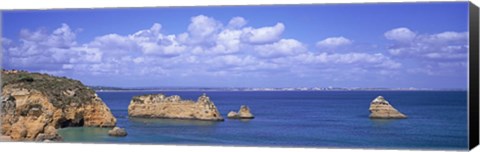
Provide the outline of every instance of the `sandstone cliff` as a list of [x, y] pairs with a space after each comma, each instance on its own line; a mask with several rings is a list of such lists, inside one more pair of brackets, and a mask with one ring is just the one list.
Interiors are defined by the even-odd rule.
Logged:
[[239, 110], [238, 112], [230, 111], [227, 116], [228, 118], [235, 119], [253, 119], [254, 117], [254, 116], [250, 111], [250, 110], [247, 105], [242, 105]]
[[371, 113], [369, 117], [372, 118], [389, 119], [393, 119], [406, 118], [408, 117], [401, 113], [392, 106], [391, 107], [390, 103], [381, 96], [379, 96], [372, 101], [369, 109]]
[[97, 95], [94, 91], [86, 87], [79, 81], [61, 77], [50, 76], [46, 74], [30, 73], [23, 71], [2, 71], [2, 99], [0, 112], [1, 132], [2, 135], [10, 136], [14, 140], [33, 140], [37, 141], [50, 140], [59, 140], [61, 139], [56, 132], [56, 129], [64, 127], [77, 126], [107, 127], [112, 127], [116, 125], [116, 120], [106, 105]]
[[168, 97], [162, 94], [153, 94], [147, 95], [137, 96], [133, 97], [128, 108], [128, 115], [132, 117], [162, 118], [183, 119], [211, 120], [214, 121], [224, 121], [218, 110], [212, 101], [210, 101], [209, 97], [204, 94], [198, 98], [197, 102], [189, 100], [182, 100], [178, 95], [168, 96]]

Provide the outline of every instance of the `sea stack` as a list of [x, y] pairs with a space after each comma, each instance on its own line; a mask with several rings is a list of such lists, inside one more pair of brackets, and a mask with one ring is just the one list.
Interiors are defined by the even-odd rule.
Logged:
[[214, 104], [206, 94], [201, 95], [196, 102], [189, 100], [182, 100], [180, 96], [176, 95], [168, 96], [168, 97], [163, 94], [152, 94], [148, 95], [137, 96], [133, 97], [128, 108], [128, 115], [131, 117], [158, 118], [179, 119], [192, 119], [199, 120], [218, 121], [222, 121], [224, 120], [218, 110]]
[[70, 79], [63, 77], [57, 77], [44, 74], [13, 70], [2, 70], [2, 88], [0, 112], [1, 128], [1, 134], [9, 137], [15, 141], [57, 141], [62, 139], [57, 133], [56, 129], [65, 127], [76, 126], [108, 127], [112, 127], [116, 125], [116, 119], [106, 105], [97, 95], [93, 90], [85, 86], [79, 81]]
[[378, 97], [374, 99], [371, 103], [369, 110], [371, 114], [370, 115], [369, 117], [375, 119], [400, 119], [407, 118], [407, 116], [401, 113], [392, 106], [390, 104], [383, 96], [378, 96]]
[[254, 117], [254, 116], [250, 111], [250, 110], [247, 105], [242, 105], [239, 110], [238, 112], [230, 111], [227, 116], [228, 118], [233, 119], [253, 119]]

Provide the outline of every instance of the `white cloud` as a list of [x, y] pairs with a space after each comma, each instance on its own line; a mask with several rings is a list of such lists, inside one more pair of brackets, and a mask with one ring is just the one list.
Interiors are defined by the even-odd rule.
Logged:
[[233, 30], [228, 29], [221, 31], [217, 36], [216, 45], [212, 48], [211, 52], [212, 51], [215, 53], [220, 53], [227, 54], [234, 53], [240, 51], [240, 47], [242, 43], [240, 39], [240, 37], [242, 33], [240, 30]]
[[424, 55], [425, 58], [432, 59], [445, 59], [450, 60], [448, 59], [455, 60], [459, 60], [466, 59], [468, 57], [467, 54], [456, 54], [444, 53], [440, 53], [430, 52], [432, 53], [428, 53]]
[[296, 54], [301, 53], [306, 51], [306, 47], [300, 42], [296, 40], [292, 39], [282, 39], [277, 42], [270, 44], [259, 45], [254, 47], [254, 50], [258, 52], [260, 56], [265, 57], [274, 57], [291, 56]]
[[189, 26], [188, 27], [188, 34], [190, 40], [189, 42], [194, 44], [203, 43], [207, 43], [213, 41], [215, 34], [216, 33], [222, 28], [222, 24], [214, 19], [203, 15], [199, 15], [191, 18], [191, 22]]
[[233, 18], [229, 21], [228, 26], [230, 28], [240, 28], [247, 24], [247, 21], [242, 17], [235, 17]]
[[92, 42], [91, 42], [86, 45], [90, 48], [97, 48], [101, 50], [106, 50], [103, 52], [110, 54], [125, 54], [131, 51], [139, 50], [139, 46], [131, 39], [127, 37], [121, 35], [115, 34], [109, 34], [101, 36], [95, 38]]
[[252, 28], [244, 28], [243, 31], [244, 33], [242, 37], [246, 42], [257, 44], [268, 43], [274, 42], [280, 39], [281, 34], [282, 34], [285, 29], [285, 27], [283, 23], [278, 23], [274, 26], [270, 27], [264, 27], [256, 29]]
[[391, 55], [399, 57], [410, 57], [421, 58], [431, 60], [461, 60], [465, 61], [467, 57], [468, 43], [468, 32], [450, 32], [452, 31], [438, 33], [434, 34], [420, 34], [412, 33], [408, 28], [392, 29], [384, 34], [388, 39], [393, 40], [394, 43], [390, 46], [389, 51]]
[[103, 52], [101, 51], [97, 48], [89, 48], [84, 46], [81, 46], [77, 47], [71, 48], [71, 50], [77, 52], [77, 55], [75, 56], [70, 56], [69, 62], [73, 64], [78, 63], [98, 63], [102, 62]]
[[63, 23], [61, 27], [53, 31], [53, 33], [48, 37], [47, 42], [46, 40], [47, 45], [52, 46], [63, 48], [68, 48], [75, 45], [76, 43], [76, 35], [70, 28], [67, 24]]
[[155, 41], [162, 35], [160, 31], [161, 31], [162, 25], [158, 23], [154, 23], [150, 29], [147, 29], [141, 30], [130, 35], [129, 37], [132, 39], [136, 39], [140, 41]]
[[430, 35], [423, 35], [418, 38], [422, 40], [422, 41], [435, 44], [448, 43], [456, 43], [465, 44], [468, 40], [468, 32], [458, 32], [446, 31], [448, 32], [444, 32]]
[[30, 31], [26, 29], [22, 29], [20, 32], [20, 37], [24, 44], [25, 43], [35, 43], [35, 45], [48, 47], [67, 48], [68, 48], [76, 44], [76, 36], [75, 32], [73, 32], [67, 24], [62, 24], [60, 28], [55, 29], [52, 33], [47, 33], [46, 29], [41, 29], [34, 32], [30, 32]]
[[32, 32], [27, 29], [22, 29], [20, 32], [20, 39], [23, 41], [28, 41], [26, 42], [32, 41], [36, 42], [45, 41], [47, 39], [48, 35], [48, 34], [45, 29], [41, 29], [34, 32]]
[[[175, 34], [168, 34], [162, 33], [163, 28], [161, 24], [155, 23], [149, 28], [139, 30], [130, 34], [121, 35], [114, 33], [98, 36], [89, 42], [82, 44], [76, 44], [76, 33], [71, 30], [69, 26], [65, 24], [50, 33], [43, 28], [36, 31], [22, 30], [20, 44], [7, 46], [9, 59], [8, 64], [12, 67], [32, 68], [33, 64], [38, 65], [35, 70], [44, 70], [54, 72], [65, 70], [96, 75], [136, 75], [189, 76], [234, 75], [239, 76], [246, 73], [257, 76], [267, 76], [273, 72], [293, 75], [304, 76], [316, 73], [301, 72], [297, 73], [292, 71], [303, 71], [338, 68], [337, 71], [352, 72], [351, 67], [356, 67], [356, 71], [368, 71], [372, 69], [386, 70], [397, 69], [403, 65], [382, 54], [358, 53], [334, 53], [316, 52], [308, 49], [307, 45], [295, 39], [281, 38], [286, 26], [282, 23], [277, 23], [273, 26], [269, 26], [257, 28], [248, 26], [246, 20], [241, 17], [234, 17], [224, 27], [220, 21], [207, 16], [199, 15], [191, 18], [191, 22], [186, 31]], [[319, 42], [318, 45], [336, 47], [350, 44], [354, 42], [344, 37], [331, 37]], [[436, 37], [446, 37], [447, 33]], [[453, 46], [450, 50], [457, 50]]]
[[[386, 33], [385, 36], [393, 42], [388, 49], [389, 53], [394, 57], [400, 59], [404, 59], [415, 60], [417, 64], [415, 68], [407, 70], [406, 71], [411, 74], [418, 74], [435, 75], [437, 76], [458, 75], [458, 72], [466, 69], [468, 54], [468, 32], [459, 32], [447, 31], [433, 34], [406, 34], [408, 38], [389, 38]], [[404, 28], [404, 31], [410, 31], [405, 33], [411, 33], [411, 30]], [[454, 65], [457, 67], [447, 66], [444, 65]]]
[[1, 43], [3, 46], [10, 45], [12, 42], [13, 41], [7, 38], [3, 37], [1, 39]]
[[371, 68], [379, 68], [396, 69], [401, 67], [402, 65], [401, 63], [394, 61], [388, 57], [380, 53], [373, 54], [365, 53], [328, 53], [324, 52], [317, 54], [311, 53], [307, 53], [296, 56], [295, 58], [297, 62], [309, 64], [323, 64], [335, 66], [339, 64], [356, 65], [361, 64], [362, 67]]
[[226, 55], [222, 56], [218, 56], [213, 58], [212, 60], [206, 61], [206, 63], [209, 63], [214, 65], [217, 67], [230, 67], [235, 66], [233, 67], [239, 66], [243, 66], [251, 64], [255, 64], [257, 62], [255, 58], [251, 56], [246, 56], [242, 57], [234, 55]]
[[145, 41], [141, 39], [134, 39], [134, 40], [138, 46], [139, 45], [144, 54], [148, 55], [152, 55], [169, 56], [175, 56], [180, 54], [186, 50], [186, 46], [183, 45], [176, 41], [176, 36], [174, 35], [169, 35], [167, 36], [159, 36], [156, 40], [150, 41]]
[[407, 28], [403, 27], [394, 29], [391, 30], [386, 32], [384, 35], [387, 39], [392, 40], [398, 41], [401, 42], [407, 42], [411, 41], [416, 37], [416, 33]]
[[32, 31], [23, 28], [20, 32], [19, 44], [14, 44], [11, 40], [7, 46], [5, 46], [3, 54], [6, 56], [4, 63], [14, 68], [31, 68], [40, 70], [41, 67], [44, 70], [61, 69], [63, 64], [68, 63], [71, 57], [77, 57], [78, 53], [74, 48], [76, 45], [76, 33], [72, 31], [67, 24], [62, 24], [61, 26], [50, 33], [45, 29], [40, 29], [32, 32]]
[[330, 37], [316, 43], [316, 46], [319, 48], [333, 48], [341, 46], [353, 44], [351, 40], [344, 37]]
[[116, 34], [109, 34], [95, 38], [93, 41], [87, 44], [87, 47], [92, 48], [97, 48], [101, 50], [110, 50], [105, 52], [105, 54], [112, 55], [140, 54], [153, 55], [157, 55], [163, 57], [177, 56], [186, 50], [186, 46], [177, 41], [177, 37], [174, 35], [164, 35], [160, 33], [161, 25], [155, 22], [150, 29], [141, 30], [132, 34], [124, 36]]
[[73, 69], [74, 65], [70, 64], [65, 64], [61, 66], [63, 67], [61, 68], [66, 69]]

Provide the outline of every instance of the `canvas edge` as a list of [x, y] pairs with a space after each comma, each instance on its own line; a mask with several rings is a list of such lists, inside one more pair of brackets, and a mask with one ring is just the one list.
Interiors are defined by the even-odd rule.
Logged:
[[468, 119], [469, 117], [468, 126], [469, 148], [470, 150], [478, 146], [479, 142], [479, 92], [479, 32], [479, 9], [473, 2], [469, 2], [469, 61], [469, 70], [468, 103]]

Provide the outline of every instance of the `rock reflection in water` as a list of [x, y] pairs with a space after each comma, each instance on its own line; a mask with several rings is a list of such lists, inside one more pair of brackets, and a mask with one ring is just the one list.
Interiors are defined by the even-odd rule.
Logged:
[[135, 123], [140, 123], [146, 125], [152, 125], [171, 126], [213, 126], [222, 122], [214, 121], [195, 120], [183, 119], [162, 119], [142, 118], [135, 118], [131, 117], [130, 119], [129, 117], [129, 121]]

